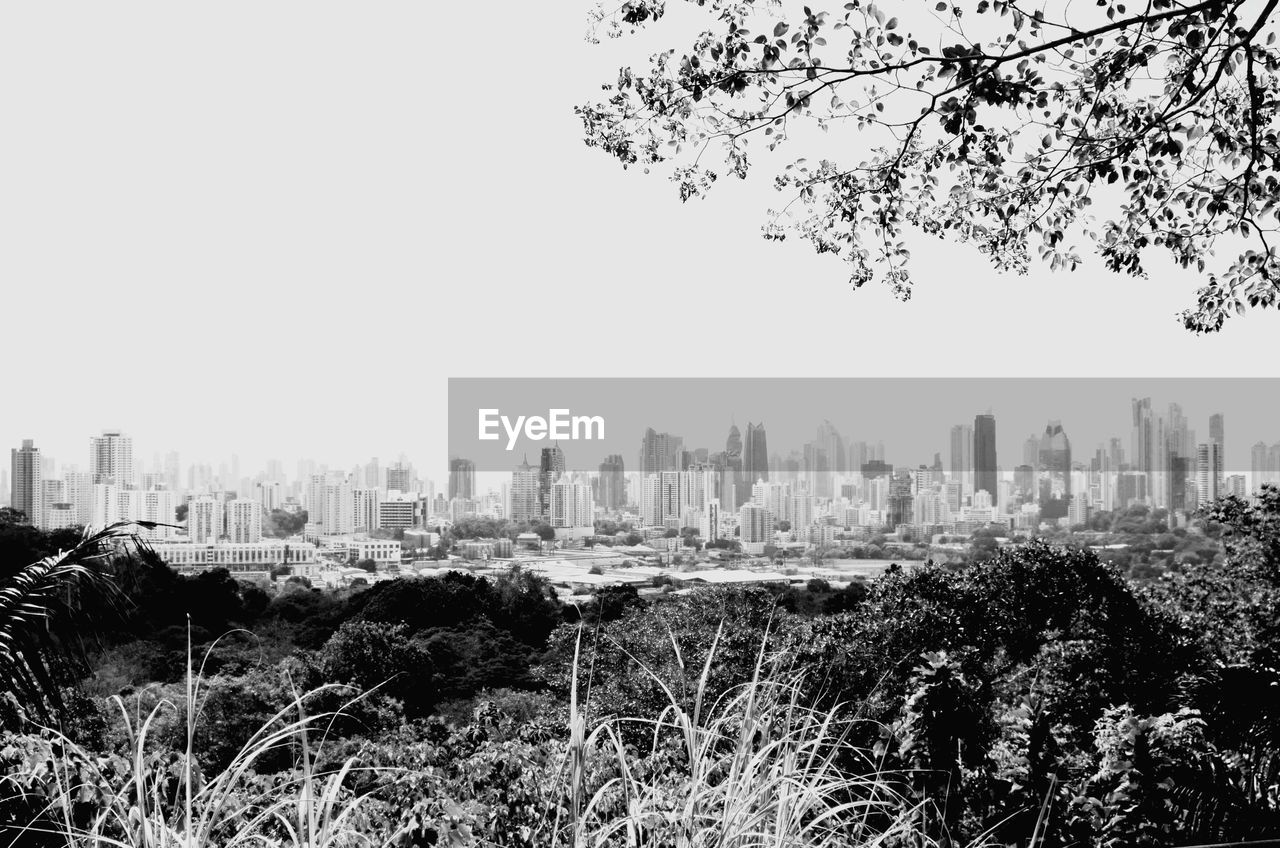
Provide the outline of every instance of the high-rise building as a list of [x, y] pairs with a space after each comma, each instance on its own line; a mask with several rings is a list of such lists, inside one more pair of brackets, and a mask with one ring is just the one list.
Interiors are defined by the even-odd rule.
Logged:
[[110, 483], [127, 488], [134, 484], [134, 471], [132, 438], [119, 431], [104, 430], [101, 435], [91, 437], [90, 442], [89, 473], [93, 476], [94, 483]]
[[1156, 425], [1150, 397], [1140, 399], [1136, 398], [1131, 400], [1132, 412], [1132, 425], [1130, 463], [1134, 471], [1150, 474], [1157, 466], [1155, 442], [1156, 438]]
[[567, 475], [563, 476], [550, 486], [549, 524], [554, 528], [587, 528], [594, 526], [594, 506], [590, 484], [572, 481]]
[[355, 531], [368, 533], [379, 527], [379, 508], [381, 501], [381, 488], [364, 486], [353, 489], [353, 518]]
[[971, 425], [965, 424], [958, 424], [951, 427], [950, 440], [949, 469], [950, 479], [960, 483], [963, 495], [971, 495], [973, 490], [973, 429]]
[[1071, 467], [1071, 449], [1070, 442], [1060, 421], [1049, 421], [1039, 443], [1038, 486], [1041, 518], [1054, 519], [1066, 517], [1070, 506], [1072, 492]]
[[550, 513], [551, 487], [557, 483], [564, 474], [566, 469], [565, 456], [556, 442], [551, 446], [543, 448], [540, 453], [539, 476], [539, 515], [545, 519]]
[[540, 470], [528, 463], [526, 457], [524, 462], [514, 470], [508, 492], [509, 502], [507, 509], [510, 520], [514, 522], [530, 522], [541, 517], [540, 496]]
[[188, 536], [193, 543], [204, 544], [216, 542], [224, 535], [226, 524], [223, 499], [203, 494], [188, 502], [187, 521]]
[[380, 488], [382, 480], [380, 464], [377, 457], [373, 457], [363, 466], [363, 487], [368, 488]]
[[1224, 487], [1223, 472], [1223, 453], [1222, 444], [1211, 441], [1199, 445], [1197, 451], [1196, 479], [1199, 505], [1204, 506], [1222, 497]]
[[1225, 429], [1224, 416], [1221, 412], [1210, 415], [1209, 421], [1210, 441], [1214, 442], [1225, 447]]
[[67, 500], [71, 507], [73, 526], [86, 526], [92, 524], [93, 518], [94, 485], [92, 481], [92, 475], [87, 472], [71, 470], [64, 474], [65, 489]]
[[255, 499], [259, 501], [264, 511], [268, 513], [283, 507], [285, 499], [284, 485], [278, 481], [269, 479], [258, 482], [254, 488]]
[[541, 472], [529, 463], [528, 456], [511, 474], [511, 484], [507, 489], [507, 517], [513, 521], [530, 521], [541, 518], [540, 486]]
[[449, 463], [449, 499], [452, 500], [456, 498], [471, 499], [475, 497], [475, 463], [471, 460], [454, 456]]
[[896, 527], [901, 524], [910, 524], [912, 520], [913, 508], [912, 476], [908, 469], [898, 469], [890, 479], [888, 501], [889, 518], [888, 523], [891, 527]]
[[347, 475], [326, 481], [324, 488], [323, 503], [323, 514], [321, 522], [320, 532], [325, 535], [349, 535], [355, 532], [355, 500], [352, 479]]
[[655, 474], [665, 471], [681, 470], [681, 458], [684, 452], [682, 437], [666, 433], [659, 433], [648, 427], [642, 437], [642, 443], [639, 456], [638, 470], [643, 475]]
[[707, 502], [699, 514], [699, 521], [697, 528], [699, 536], [706, 542], [717, 541], [720, 537], [720, 501], [714, 498]]
[[178, 492], [181, 487], [181, 475], [180, 456], [178, 452], [171, 451], [165, 454], [163, 466], [163, 472], [166, 482], [166, 487], [171, 491]]
[[1224, 494], [1240, 498], [1244, 498], [1248, 496], [1247, 482], [1245, 476], [1241, 474], [1237, 474], [1226, 477]]
[[850, 470], [848, 463], [847, 453], [845, 441], [839, 432], [830, 421], [824, 420], [818, 428], [815, 442], [826, 455], [829, 468], [833, 474], [843, 474]]
[[257, 500], [246, 498], [237, 498], [226, 502], [226, 535], [231, 543], [255, 543], [262, 541], [262, 505]]
[[43, 465], [40, 449], [34, 446], [33, 440], [25, 439], [20, 448], [11, 449], [11, 507], [23, 513], [31, 524], [36, 527], [43, 527], [44, 488], [43, 483]]
[[408, 493], [414, 491], [412, 467], [401, 463], [396, 463], [386, 469], [386, 486], [389, 491], [398, 491], [402, 493]]
[[750, 487], [754, 481], [747, 478], [743, 468], [743, 445], [739, 428], [732, 423], [721, 462], [722, 468], [721, 483], [722, 487], [720, 499], [724, 509], [731, 512], [740, 504], [746, 502], [750, 497]]
[[832, 461], [821, 441], [814, 441], [805, 444], [803, 453], [802, 466], [804, 477], [810, 490], [815, 496], [829, 498], [833, 496], [833, 474]]
[[763, 423], [753, 425], [749, 421], [743, 446], [743, 474], [753, 483], [758, 480], [769, 480], [769, 464], [766, 432]]
[[996, 437], [996, 424], [994, 415], [989, 413], [976, 415], [973, 428], [974, 436], [973, 458], [974, 466], [974, 491], [987, 491], [991, 496], [993, 505], [998, 505]]
[[762, 552], [764, 545], [770, 543], [774, 537], [774, 527], [775, 519], [773, 513], [766, 507], [752, 503], [746, 503], [739, 511], [739, 540], [744, 550], [750, 553], [758, 553]]
[[1251, 447], [1250, 485], [1255, 493], [1264, 484], [1272, 482], [1268, 460], [1268, 446], [1260, 440]]
[[622, 456], [618, 454], [611, 454], [606, 457], [599, 467], [598, 504], [607, 510], [616, 510], [626, 505], [626, 487], [624, 462]]
[[46, 520], [49, 513], [49, 509], [52, 504], [67, 503], [65, 481], [60, 478], [52, 478], [45, 476], [42, 482], [41, 507], [41, 522], [39, 526], [45, 529], [51, 529]]

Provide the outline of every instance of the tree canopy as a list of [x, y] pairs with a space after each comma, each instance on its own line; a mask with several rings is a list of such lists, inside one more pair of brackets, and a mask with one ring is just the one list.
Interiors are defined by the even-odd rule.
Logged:
[[[894, 5], [853, 0], [829, 11], [772, 0], [690, 0], [708, 12], [710, 27], [687, 46], [652, 54], [646, 68], [623, 67], [600, 101], [578, 107], [587, 141], [628, 165], [665, 166], [684, 200], [706, 193], [721, 176], [746, 177], [764, 151], [786, 150], [784, 163], [768, 156], [774, 184], [787, 201], [766, 215], [764, 237], [780, 241], [791, 234], [849, 261], [855, 289], [878, 276], [903, 301], [912, 295], [908, 230], [972, 243], [1000, 269], [1023, 273], [1035, 257], [1057, 270], [1078, 268], [1083, 244], [1092, 243], [1111, 271], [1144, 276], [1157, 247], [1180, 266], [1207, 275], [1194, 303], [1180, 315], [1187, 330], [1217, 332], [1227, 317], [1251, 307], [1275, 307], [1280, 289], [1280, 258], [1273, 243], [1280, 192], [1280, 155], [1276, 131], [1277, 71], [1275, 0], [1146, 1], [1034, 6], [1014, 0], [940, 0]], [[590, 37], [621, 36], [660, 19], [666, 0], [629, 0], [593, 14]]]

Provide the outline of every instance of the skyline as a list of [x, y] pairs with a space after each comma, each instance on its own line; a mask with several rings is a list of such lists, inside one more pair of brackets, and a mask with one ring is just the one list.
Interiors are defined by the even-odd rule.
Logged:
[[[363, 466], [374, 458], [386, 467], [406, 459], [424, 478], [443, 486], [448, 479], [451, 452], [434, 452], [440, 460], [417, 459], [409, 452], [382, 453], [363, 451], [363, 457], [342, 462], [325, 455], [268, 456], [255, 463], [233, 445], [221, 456], [192, 457], [176, 446], [141, 446], [129, 429], [112, 427], [85, 435], [79, 457], [54, 451], [38, 434], [28, 435], [8, 447], [15, 449], [30, 440], [46, 459], [55, 459], [59, 469], [91, 470], [95, 447], [104, 432], [121, 432], [132, 439], [135, 469], [154, 468], [157, 458], [163, 466], [169, 453], [177, 452], [183, 478], [192, 466], [237, 466], [241, 475], [251, 478], [266, 471], [272, 462], [281, 463], [287, 479], [295, 479], [298, 463], [314, 463], [335, 470]], [[890, 434], [867, 433], [862, 437], [828, 418], [816, 422], [808, 438], [796, 440], [796, 424], [770, 431], [767, 420], [738, 422], [737, 415], [730, 416], [721, 441], [703, 441], [671, 429], [657, 431], [681, 437], [685, 450], [707, 449], [712, 453], [722, 450], [733, 426], [745, 434], [751, 426], [762, 426], [773, 435], [779, 430], [793, 434], [789, 441], [770, 434], [765, 460], [802, 453], [805, 445], [825, 424], [833, 424], [846, 445], [855, 442], [884, 443], [886, 460], [900, 466], [928, 463], [937, 452], [947, 465], [950, 461], [950, 429], [958, 424], [972, 428], [983, 413], [975, 413], [973, 418], [938, 425], [938, 436], [931, 446], [923, 442], [906, 448]], [[1246, 473], [1251, 465], [1251, 450], [1259, 441], [1269, 446], [1280, 441], [1280, 424], [1244, 420], [1244, 434], [1232, 428], [1239, 418], [1217, 409], [1200, 413], [1174, 397], [1166, 401], [1151, 397], [1151, 409], [1162, 415], [1171, 403], [1180, 405], [1198, 444], [1210, 438], [1212, 418], [1224, 414], [1226, 433], [1224, 462], [1227, 472]], [[995, 407], [991, 407], [996, 421], [996, 465], [1008, 471], [1022, 462], [1016, 458], [1028, 436], [1038, 436], [1046, 424], [1060, 423], [1078, 457], [1115, 438], [1120, 438], [1127, 452], [1131, 429], [1123, 426], [1124, 414], [1110, 416], [1116, 426], [1112, 432], [1093, 438], [1082, 437], [1073, 429], [1070, 417], [1047, 415], [1040, 426], [1024, 432], [1014, 429]], [[612, 452], [602, 448], [599, 457], [592, 461], [590, 446], [566, 445], [571, 470], [592, 470]], [[633, 451], [620, 453], [629, 470], [640, 470]], [[477, 468], [479, 474], [505, 473], [511, 469]], [[1036, 413], [1023, 410], [1012, 417], [1023, 422]], [[513, 452], [512, 469], [524, 460], [525, 453]], [[690, 429], [704, 434], [714, 426], [708, 423]], [[650, 426], [636, 431], [635, 444], [639, 447], [644, 432]], [[1088, 431], [1097, 434], [1102, 425], [1096, 424]], [[524, 443], [524, 450], [535, 451], [539, 448]], [[344, 456], [360, 450], [347, 447]]]
[[[521, 440], [513, 450], [474, 439], [475, 423], [466, 413], [493, 402], [520, 412], [559, 405], [584, 413], [603, 414], [610, 428], [603, 441], [561, 442], [569, 468], [590, 470], [609, 453], [620, 453], [631, 467], [646, 427], [682, 438], [685, 449], [723, 450], [731, 426], [736, 424], [744, 440], [749, 422], [766, 425], [769, 456], [803, 450], [826, 420], [832, 424], [845, 441], [885, 442], [885, 455], [899, 464], [930, 463], [935, 452], [948, 455], [952, 425], [973, 425], [976, 416], [990, 409], [996, 417], [996, 462], [1008, 470], [1020, 463], [1022, 444], [1031, 435], [1040, 436], [1049, 422], [1060, 421], [1075, 450], [1089, 452], [1119, 436], [1128, 451], [1134, 398], [1150, 397], [1153, 410], [1163, 416], [1174, 402], [1200, 442], [1209, 440], [1211, 415], [1226, 416], [1225, 462], [1229, 468], [1248, 471], [1252, 446], [1260, 440], [1269, 446], [1280, 440], [1280, 425], [1268, 406], [1280, 383], [1243, 380], [1064, 380], [1060, 381], [968, 380], [870, 381], [858, 378], [785, 381], [749, 378], [717, 380], [684, 380], [453, 380], [450, 399], [451, 454], [474, 460], [478, 471], [505, 472], [519, 463], [524, 451], [535, 453], [544, 442]], [[837, 401], [833, 393], [883, 390], [864, 399]], [[719, 400], [711, 412], [696, 400], [711, 392]], [[977, 391], [986, 391], [986, 399], [970, 396]]]

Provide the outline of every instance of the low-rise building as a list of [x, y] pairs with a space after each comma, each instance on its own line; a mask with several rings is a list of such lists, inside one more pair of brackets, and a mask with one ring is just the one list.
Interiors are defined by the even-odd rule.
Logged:
[[186, 573], [197, 573], [215, 568], [226, 568], [234, 574], [249, 573], [265, 573], [278, 566], [293, 566], [317, 563], [317, 548], [311, 543], [280, 540], [265, 540], [253, 543], [216, 542], [212, 543], [169, 541], [152, 543], [151, 547], [162, 560], [176, 570]]

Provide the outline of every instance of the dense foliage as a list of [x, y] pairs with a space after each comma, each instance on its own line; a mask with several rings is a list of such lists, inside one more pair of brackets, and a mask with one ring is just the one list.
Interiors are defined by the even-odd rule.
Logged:
[[[0, 827], [19, 828], [38, 817], [53, 827], [69, 773], [82, 785], [70, 814], [83, 827], [104, 809], [128, 819], [127, 787], [143, 785], [157, 795], [145, 812], [181, 832], [188, 784], [198, 806], [229, 792], [242, 813], [207, 825], [211, 838], [241, 827], [294, 845], [289, 829], [254, 817], [307, 786], [329, 787], [350, 832], [402, 844], [535, 846], [579, 838], [587, 844], [625, 844], [628, 828], [646, 845], [675, 844], [695, 832], [727, 839], [739, 810], [768, 815], [778, 845], [980, 843], [1068, 846], [1187, 845], [1258, 839], [1280, 833], [1280, 719], [1276, 706], [1280, 556], [1280, 490], [1270, 488], [1252, 500], [1224, 499], [1207, 512], [1197, 537], [1219, 545], [1219, 555], [1138, 584], [1087, 549], [1036, 542], [1001, 547], [979, 563], [892, 569], [878, 580], [837, 590], [822, 581], [788, 589], [705, 589], [686, 594], [641, 594], [633, 588], [608, 589], [582, 605], [561, 606], [543, 581], [519, 571], [495, 581], [463, 574], [382, 582], [359, 592], [320, 592], [292, 583], [271, 594], [217, 572], [182, 578], [142, 558], [112, 567], [134, 601], [132, 613], [103, 629], [104, 646], [85, 669], [63, 668], [60, 733], [41, 729], [23, 698], [5, 700], [0, 757], [13, 792], [0, 805]], [[189, 712], [184, 618], [190, 613], [198, 716]], [[200, 661], [215, 636], [240, 625], [258, 635], [229, 634]], [[782, 787], [808, 785], [803, 815], [799, 801]], [[128, 725], [106, 699], [119, 694]], [[48, 540], [23, 531], [38, 552]], [[315, 723], [317, 743], [298, 728]]]

